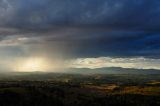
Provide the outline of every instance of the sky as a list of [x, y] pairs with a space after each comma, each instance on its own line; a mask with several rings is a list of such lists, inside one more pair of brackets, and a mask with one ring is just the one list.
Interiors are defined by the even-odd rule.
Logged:
[[12, 71], [45, 70], [49, 71], [56, 70], [63, 67], [76, 68], [88, 68], [117, 67], [130, 68], [151, 69], [160, 69], [160, 5], [160, 0], [0, 0], [0, 68], [0, 72], [5, 71]]

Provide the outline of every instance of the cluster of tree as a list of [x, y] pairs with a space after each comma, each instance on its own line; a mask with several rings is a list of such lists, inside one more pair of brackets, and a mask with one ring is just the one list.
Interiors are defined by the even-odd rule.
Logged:
[[75, 92], [68, 92], [66, 91], [70, 89], [61, 88], [55, 87], [57, 88], [42, 88], [31, 87], [27, 88], [20, 88], [20, 91], [16, 91], [14, 88], [4, 89], [0, 91], [0, 106], [44, 106], [90, 106], [88, 105], [95, 106], [120, 106], [118, 105], [126, 106], [130, 105], [131, 106], [159, 106], [160, 104], [160, 96], [147, 96], [135, 94], [122, 94], [116, 95], [96, 96], [88, 96], [86, 91], [86, 96], [85, 94], [81, 94], [79, 91]]

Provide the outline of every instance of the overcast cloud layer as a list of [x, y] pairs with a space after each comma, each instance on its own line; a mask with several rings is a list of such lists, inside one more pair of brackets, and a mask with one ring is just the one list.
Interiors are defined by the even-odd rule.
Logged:
[[0, 54], [0, 58], [8, 61], [18, 57], [28, 57], [36, 55], [51, 57], [57, 57], [78, 58], [108, 57], [123, 57], [128, 58], [137, 57], [141, 57], [153, 59], [160, 59], [160, 0], [0, 0]]

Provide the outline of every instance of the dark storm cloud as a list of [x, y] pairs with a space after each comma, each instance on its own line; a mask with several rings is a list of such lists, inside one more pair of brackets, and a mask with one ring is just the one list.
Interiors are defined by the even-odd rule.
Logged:
[[11, 44], [16, 42], [23, 43], [46, 43], [50, 46], [61, 46], [65, 51], [69, 51], [76, 56], [86, 57], [91, 56], [145, 56], [154, 57], [160, 57], [160, 42], [159, 44], [160, 36], [160, 0], [0, 0], [0, 19], [4, 21], [0, 21], [0, 37], [1, 45], [4, 45], [9, 42]]
[[31, 28], [48, 28], [60, 26], [66, 26], [64, 27], [73, 26], [96, 27], [106, 27], [112, 29], [150, 29], [148, 30], [155, 29], [159, 29], [160, 23], [159, 19], [160, 17], [160, 13], [159, 15], [160, 10], [159, 6], [160, 2], [159, 0], [153, 0], [155, 1], [147, 0], [131, 0], [133, 1], [127, 0], [100, 0], [102, 1], [96, 0], [26, 0], [1, 0], [0, 5], [1, 3], [1, 12], [3, 17], [4, 15], [9, 16], [3, 20], [6, 22], [4, 23], [2, 25], [10, 27], [10, 26], [14, 27]]
[[[82, 40], [83, 43], [78, 43], [81, 45], [79, 49], [80, 50], [77, 50], [75, 54], [78, 54], [83, 57], [83, 56], [87, 57], [92, 56], [96, 57], [101, 56], [116, 56], [120, 57], [137, 56], [141, 56], [155, 58], [160, 58], [160, 41], [159, 43], [160, 38], [160, 34], [158, 33], [153, 33], [135, 32], [113, 32], [107, 32], [102, 36], [101, 34], [101, 37], [94, 37], [87, 40]], [[99, 35], [98, 32], [97, 34]]]

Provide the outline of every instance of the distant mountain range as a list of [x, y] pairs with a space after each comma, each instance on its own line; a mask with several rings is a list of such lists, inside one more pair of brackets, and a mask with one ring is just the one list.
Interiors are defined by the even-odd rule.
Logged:
[[152, 69], [140, 69], [128, 68], [114, 67], [109, 67], [105, 68], [98, 68], [94, 69], [84, 68], [73, 68], [69, 69], [66, 71], [64, 72], [68, 73], [87, 74], [160, 74], [160, 70]]
[[45, 71], [41, 71], [27, 72], [8, 72], [10, 71], [2, 72], [0, 74], [1, 74], [0, 76], [7, 75], [20, 75], [33, 74], [37, 74], [35, 75], [40, 74], [55, 73], [59, 73], [63, 74], [61, 73], [70, 74], [160, 74], [160, 70], [152, 69], [139, 69], [129, 68], [113, 67], [107, 67], [105, 68], [98, 68], [94, 69], [86, 68], [71, 68], [67, 69], [64, 71], [56, 70], [58, 71], [52, 71], [54, 72], [50, 71], [49, 72]]

